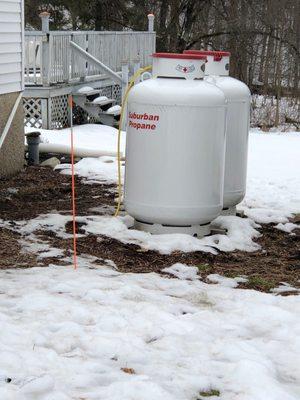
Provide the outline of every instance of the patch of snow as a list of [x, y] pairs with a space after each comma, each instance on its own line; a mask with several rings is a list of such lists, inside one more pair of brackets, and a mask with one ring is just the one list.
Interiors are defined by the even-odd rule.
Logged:
[[[97, 183], [103, 183], [112, 184], [116, 183], [118, 179], [117, 168], [117, 160], [113, 157], [103, 156], [98, 158], [84, 158], [75, 164], [74, 170], [76, 175], [86, 178], [86, 182]], [[71, 164], [62, 164], [55, 169], [60, 169], [62, 173], [66, 175], [71, 175]], [[121, 165], [122, 177], [124, 174], [124, 166]]]
[[294, 215], [290, 212], [281, 210], [277, 210], [265, 208], [251, 208], [247, 209], [248, 208], [244, 209], [244, 214], [248, 217], [259, 223], [266, 223], [264, 224], [273, 223], [285, 223], [289, 221], [289, 219]]
[[108, 100], [108, 97], [106, 96], [100, 96], [98, 97], [93, 100], [93, 103], [97, 104], [101, 103], [106, 100]]
[[25, 239], [21, 239], [18, 241], [21, 246], [22, 250], [21, 249], [22, 253], [31, 253], [38, 254], [38, 259], [46, 258], [51, 257], [61, 257], [64, 255], [64, 251], [61, 249], [53, 248], [47, 243], [41, 241], [33, 234], [29, 234], [29, 238], [28, 236], [25, 241]]
[[218, 274], [211, 274], [207, 276], [206, 279], [213, 283], [219, 284], [222, 286], [233, 288], [235, 288], [237, 287], [239, 282], [236, 279], [232, 278], [225, 277]]
[[44, 258], [48, 258], [53, 257], [51, 258], [58, 257], [63, 257], [64, 253], [65, 252], [61, 249], [54, 248], [50, 248], [43, 252], [39, 253], [38, 258], [40, 259]]
[[94, 88], [89, 86], [85, 86], [81, 88], [76, 92], [84, 94], [90, 92], [94, 90]]
[[[118, 218], [101, 216], [90, 216], [85, 219], [86, 224], [83, 228], [86, 232], [94, 234], [100, 234], [112, 237], [124, 243], [131, 243], [136, 244], [147, 250], [156, 250], [163, 254], [169, 254], [175, 251], [181, 251], [185, 252], [200, 251], [215, 253], [214, 248], [224, 251], [231, 251], [237, 249], [242, 249], [246, 251], [252, 251], [256, 250], [260, 247], [251, 239], [260, 235], [253, 227], [254, 222], [248, 219], [242, 219], [238, 217], [219, 217], [222, 221], [223, 226], [229, 227], [227, 235], [214, 235], [200, 239], [184, 234], [175, 234], [153, 235], [149, 233], [132, 229], [134, 220], [128, 216]], [[228, 219], [228, 223], [224, 222]]]
[[206, 242], [212, 246], [216, 247], [222, 251], [231, 251], [235, 250], [248, 251], [255, 251], [260, 249], [260, 245], [256, 243], [251, 239], [255, 238], [259, 238], [260, 234], [255, 228], [261, 227], [252, 220], [248, 218], [241, 218], [237, 216], [220, 216], [213, 221], [214, 226], [217, 226], [223, 229], [227, 230], [227, 234], [223, 235], [219, 234], [207, 237]]
[[47, 375], [46, 375], [38, 377], [34, 377], [24, 384], [21, 389], [21, 392], [30, 398], [33, 399], [37, 396], [42, 396], [40, 395], [46, 394], [52, 391], [54, 387], [54, 380], [51, 376]]
[[[74, 146], [79, 148], [104, 150], [111, 151], [117, 151], [117, 138], [118, 130], [109, 126], [97, 124], [85, 124], [87, 125], [74, 126]], [[38, 129], [41, 133], [40, 139], [44, 143], [49, 143], [57, 145], [70, 145], [71, 141], [70, 128], [58, 130], [52, 130]], [[125, 132], [121, 132], [121, 152], [125, 155]], [[33, 128], [25, 128], [25, 132], [37, 131]]]
[[282, 224], [284, 223], [279, 223], [274, 227], [282, 231], [290, 233], [294, 230], [296, 229], [300, 229], [300, 226], [296, 224], [292, 223], [288, 223]]
[[300, 294], [300, 289], [298, 288], [296, 288], [285, 282], [281, 282], [281, 283], [278, 287], [271, 289], [271, 292], [278, 294], [284, 293], [285, 292], [299, 292]]
[[[200, 239], [194, 237], [186, 234], [175, 234], [153, 235], [149, 233], [132, 229], [134, 221], [131, 216], [119, 217], [92, 215], [91, 216], [77, 217], [77, 221], [84, 223], [81, 229], [87, 233], [98, 235], [104, 235], [118, 240], [124, 243], [136, 244], [146, 251], [149, 250], [155, 250], [163, 254], [169, 254], [175, 251], [191, 252], [196, 251], [200, 251], [209, 252], [215, 254], [217, 249], [224, 251], [242, 250], [247, 251], [254, 251], [259, 249], [259, 245], [255, 243], [252, 239], [259, 236], [259, 232], [254, 228], [258, 226], [250, 219], [235, 217], [218, 217], [219, 225], [228, 229], [227, 235], [214, 235]], [[67, 215], [55, 214], [45, 214], [28, 221], [17, 221], [12, 227], [8, 222], [0, 221], [0, 225], [19, 232], [23, 235], [32, 235], [37, 230], [49, 230], [55, 233], [59, 237], [65, 239], [73, 238], [71, 234], [66, 233], [65, 228], [66, 223], [71, 221], [72, 217]], [[84, 234], [78, 234], [81, 238]]]
[[[65, 226], [67, 222], [71, 221], [71, 216], [67, 215], [55, 214], [42, 214], [37, 217], [33, 219], [26, 221], [16, 221], [12, 226], [7, 222], [0, 222], [0, 224], [4, 226], [9, 229], [15, 230], [23, 235], [29, 235], [33, 233], [38, 230], [48, 230], [54, 232], [59, 238], [69, 239], [74, 236], [65, 232]], [[38, 251], [46, 249], [45, 247], [41, 248], [37, 247]], [[77, 236], [80, 237], [80, 234]], [[38, 245], [38, 243], [35, 244]]]
[[[232, 289], [221, 284], [209, 285], [198, 280], [170, 279], [154, 274], [122, 274], [100, 266], [96, 269], [89, 269], [89, 262], [80, 260], [79, 270], [75, 271], [70, 267], [61, 266], [23, 270], [0, 271], [1, 286], [0, 305], [1, 336], [0, 347], [0, 398], [7, 400], [59, 400], [88, 399], [131, 400], [135, 399], [150, 400], [189, 400], [199, 398], [199, 392], [214, 388], [220, 391], [219, 400], [237, 399], [242, 400], [298, 400], [300, 395], [300, 302], [297, 296], [282, 297], [250, 290]], [[121, 368], [132, 368], [134, 374], [125, 373]]]
[[120, 113], [121, 111], [121, 107], [120, 105], [116, 105], [111, 107], [106, 111], [107, 113], [108, 114], [113, 114]]
[[256, 129], [251, 131], [249, 138], [248, 175], [247, 186], [247, 190], [245, 199], [239, 207], [244, 210], [246, 216], [260, 223], [285, 223], [292, 214], [300, 212], [300, 176], [299, 172], [300, 168], [300, 137], [299, 133], [263, 133]]
[[198, 272], [199, 271], [197, 267], [188, 266], [180, 263], [177, 263], [169, 267], [163, 269], [162, 272], [165, 272], [175, 276], [176, 277], [180, 279], [184, 279], [191, 280], [199, 279]]

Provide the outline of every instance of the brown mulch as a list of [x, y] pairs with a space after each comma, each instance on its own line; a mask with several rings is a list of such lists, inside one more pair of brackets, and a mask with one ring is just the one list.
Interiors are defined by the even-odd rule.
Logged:
[[20, 268], [25, 267], [23, 268], [34, 267], [37, 265], [36, 260], [36, 256], [33, 254], [22, 253], [21, 249], [21, 245], [18, 241], [22, 238], [19, 234], [10, 230], [0, 227], [0, 269], [4, 269], [13, 268], [16, 264]]
[[[71, 201], [71, 176], [63, 175], [58, 172], [46, 167], [28, 167], [16, 176], [12, 178], [4, 180], [0, 180], [0, 218], [7, 220], [25, 220], [34, 218], [41, 214], [45, 214], [51, 212], [70, 213]], [[76, 202], [78, 211], [81, 215], [85, 215], [89, 213], [89, 209], [100, 206], [104, 208], [113, 205], [113, 200], [115, 196], [115, 185], [97, 184], [99, 185], [82, 184], [82, 181], [76, 176]]]
[[[162, 269], [178, 262], [198, 266], [200, 274], [204, 280], [207, 275], [214, 273], [230, 277], [247, 276], [249, 281], [238, 286], [268, 292], [272, 288], [278, 286], [280, 282], [286, 282], [295, 287], [300, 287], [300, 230], [296, 230], [293, 235], [275, 229], [272, 224], [262, 225], [260, 231], [263, 235], [256, 240], [262, 247], [261, 251], [251, 252], [221, 252], [217, 255], [199, 252], [186, 253], [175, 252], [170, 255], [163, 255], [155, 251], [147, 251], [134, 244], [124, 244], [114, 239], [99, 235], [89, 235], [85, 237], [78, 238], [78, 254], [87, 254], [97, 257], [95, 268], [106, 260], [112, 260], [116, 265], [119, 271], [141, 273], [156, 272], [160, 273]], [[36, 167], [29, 167], [17, 176], [0, 182], [0, 218], [7, 220], [17, 220], [30, 219], [42, 214], [53, 212], [70, 213], [71, 195], [70, 177], [58, 173], [48, 168]], [[112, 214], [116, 189], [114, 185], [96, 184], [84, 184], [80, 179], [76, 179], [77, 207], [78, 215], [98, 214]], [[17, 265], [21, 267], [29, 267], [54, 263], [62, 264], [60, 259], [50, 259], [36, 260], [36, 255], [20, 253], [19, 235], [6, 229], [0, 229], [0, 268], [8, 268]], [[59, 239], [52, 231], [34, 232], [40, 239], [48, 243], [53, 247], [64, 249], [66, 255], [71, 256], [72, 241]], [[84, 231], [84, 224], [77, 227], [80, 234]], [[71, 232], [71, 225], [67, 224], [66, 231]], [[300, 223], [296, 218], [294, 222]], [[99, 209], [90, 211], [96, 207]]]

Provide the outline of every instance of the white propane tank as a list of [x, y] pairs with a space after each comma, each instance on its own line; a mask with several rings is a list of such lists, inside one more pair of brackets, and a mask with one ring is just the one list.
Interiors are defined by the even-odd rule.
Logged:
[[222, 209], [225, 144], [226, 102], [223, 92], [215, 86], [204, 81], [204, 68], [206, 60], [205, 56], [162, 53], [154, 53], [153, 58], [153, 77], [134, 86], [128, 97], [128, 118], [126, 152], [124, 203], [127, 212], [135, 218], [135, 228], [154, 233], [186, 233], [199, 236], [210, 234], [210, 222], [218, 216]]
[[249, 88], [242, 82], [229, 76], [229, 69], [230, 53], [221, 51], [206, 51], [188, 50], [183, 54], [198, 54], [207, 56], [207, 62], [205, 72], [207, 82], [213, 83], [224, 92], [228, 102], [225, 164], [224, 191], [224, 201], [222, 214], [236, 214], [236, 205], [242, 201], [245, 195], [246, 189], [248, 146], [248, 141], [250, 117], [250, 106], [251, 96]]

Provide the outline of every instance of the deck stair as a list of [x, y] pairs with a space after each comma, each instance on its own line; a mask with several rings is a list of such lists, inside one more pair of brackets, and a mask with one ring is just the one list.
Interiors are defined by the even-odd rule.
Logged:
[[110, 108], [114, 105], [116, 101], [114, 99], [110, 99], [104, 96], [101, 96], [101, 89], [90, 89], [92, 90], [81, 91], [83, 92], [78, 91], [73, 94], [73, 99], [74, 103], [88, 113], [88, 115], [95, 119], [98, 122], [111, 126], [118, 126], [118, 122], [120, 118], [120, 110], [118, 109], [111, 111], [110, 112]]

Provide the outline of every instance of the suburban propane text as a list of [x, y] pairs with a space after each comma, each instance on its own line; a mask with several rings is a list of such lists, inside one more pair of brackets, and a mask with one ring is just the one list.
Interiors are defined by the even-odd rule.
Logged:
[[159, 115], [155, 115], [146, 113], [140, 114], [133, 112], [129, 112], [129, 127], [131, 127], [137, 130], [155, 130], [157, 126], [154, 122], [158, 122], [159, 120]]

